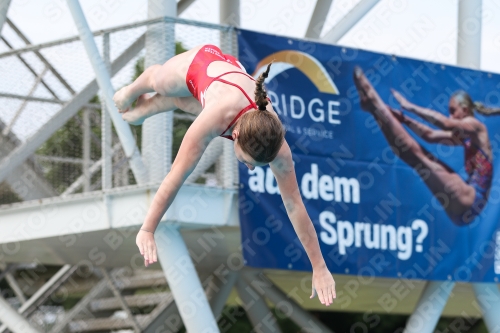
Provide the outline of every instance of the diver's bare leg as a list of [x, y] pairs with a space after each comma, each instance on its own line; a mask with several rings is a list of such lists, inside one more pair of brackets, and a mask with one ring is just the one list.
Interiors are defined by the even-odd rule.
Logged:
[[186, 77], [189, 66], [200, 48], [198, 47], [175, 56], [171, 58], [162, 65], [153, 65], [145, 69], [143, 73], [131, 84], [122, 88], [115, 93], [114, 100], [117, 107], [120, 111], [127, 111], [135, 100], [145, 93], [156, 92], [165, 97], [187, 97], [191, 96], [186, 84]]
[[396, 155], [416, 170], [427, 186], [441, 203], [445, 209], [450, 218], [455, 221], [459, 219], [463, 213], [470, 209], [474, 201], [475, 193], [474, 188], [464, 182], [461, 177], [434, 156], [422, 148], [414, 138], [410, 135], [383, 101], [365, 76], [360, 68], [355, 68], [354, 79], [360, 98], [361, 107], [372, 114], [378, 123], [391, 148]]
[[197, 116], [201, 111], [201, 105], [198, 100], [191, 96], [189, 97], [169, 97], [163, 96], [158, 93], [150, 97], [146, 94], [141, 95], [137, 100], [136, 106], [133, 109], [124, 111], [120, 111], [124, 120], [133, 125], [139, 125], [143, 123], [145, 119], [156, 114], [167, 111], [177, 109], [177, 108]]

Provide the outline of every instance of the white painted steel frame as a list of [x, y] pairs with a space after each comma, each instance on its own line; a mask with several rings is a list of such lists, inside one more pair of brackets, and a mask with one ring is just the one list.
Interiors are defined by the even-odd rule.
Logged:
[[[155, 19], [142, 21], [134, 23], [116, 26], [112, 28], [100, 30], [92, 32], [93, 36], [99, 36], [108, 33], [112, 33], [128, 29], [131, 29], [161, 22], [168, 22], [189, 25], [202, 28], [213, 29], [221, 31], [229, 31], [233, 29], [233, 27], [185, 19], [173, 17], [164, 17]], [[0, 53], [0, 58], [11, 56], [28, 52], [33, 52], [41, 49], [78, 41], [80, 40], [80, 36], [74, 36], [72, 37], [66, 38], [44, 43], [37, 44], [11, 50], [6, 52]]]
[[489, 332], [493, 333], [493, 332], [497, 333], [500, 332], [500, 291], [498, 285], [494, 283], [473, 283], [472, 285], [475, 295], [483, 316], [484, 322]]
[[[173, 110], [164, 110], [167, 112], [162, 112], [146, 119], [142, 125], [142, 137], [141, 150], [145, 166], [148, 172], [148, 181], [151, 183], [161, 183], [170, 169], [172, 162]], [[156, 24], [147, 26], [146, 39], [145, 69], [156, 64], [162, 65], [169, 59], [175, 56], [175, 23], [160, 22]], [[165, 0], [161, 1], [153, 0], [148, 0], [148, 19], [152, 19], [166, 16], [173, 17], [177, 17], [177, 5], [175, 0]]]
[[[25, 302], [21, 306], [17, 311], [21, 315], [23, 314], [36, 304], [37, 302], [47, 296], [47, 292], [60, 282], [60, 280], [64, 278], [68, 273], [74, 271], [74, 267], [70, 265], [65, 265], [60, 268], [58, 272], [54, 275], [41, 287]], [[2, 333], [8, 328], [5, 324], [0, 327], [0, 332]]]
[[[10, 205], [10, 208], [0, 210], [0, 244], [53, 237], [58, 237], [63, 235], [134, 226], [140, 227], [152, 200], [153, 195], [159, 187], [151, 185], [118, 188], [105, 192], [99, 191], [73, 195], [62, 198], [50, 198]], [[162, 219], [160, 225], [166, 222], [180, 224], [185, 227], [192, 228], [206, 226], [222, 226], [229, 225], [234, 221], [239, 221], [237, 206], [236, 190], [207, 187], [200, 185], [184, 185], [179, 191], [174, 201]], [[231, 203], [228, 208], [227, 202]]]
[[299, 326], [306, 332], [312, 332], [333, 333], [330, 329], [325, 326], [322, 322], [310, 314], [305, 310], [291, 298], [287, 295], [261, 272], [252, 269], [248, 269], [240, 274], [247, 284], [256, 286], [253, 289], [264, 295], [273, 303], [277, 309], [286, 309], [282, 313]]
[[170, 224], [160, 224], [155, 232], [155, 236], [158, 252], [158, 257], [177, 306], [187, 332], [214, 333], [220, 332], [206, 296], [205, 291], [201, 284], [187, 248], [177, 226]]
[[280, 333], [282, 332], [278, 325], [275, 317], [266, 302], [266, 301], [262, 294], [261, 296], [245, 279], [241, 278], [236, 281], [236, 288], [239, 296], [242, 302], [242, 306], [247, 314], [249, 319], [252, 324], [254, 332], [269, 333]]
[[[482, 42], [481, 38], [482, 24], [482, 0], [458, 0], [458, 15], [457, 58], [457, 63], [459, 66], [476, 69], [480, 69], [481, 51], [481, 46]], [[473, 283], [472, 286], [482, 312], [483, 318], [489, 332], [500, 332], [500, 292], [496, 283]]]
[[[101, 97], [101, 137], [102, 135], [101, 144], [101, 158], [102, 164], [101, 175], [102, 189], [107, 190], [112, 188], [112, 158], [113, 154], [112, 147], [112, 126], [109, 112], [107, 112], [105, 99]], [[106, 66], [108, 73], [111, 73], [110, 46], [110, 36], [108, 32], [103, 35], [103, 60]]]
[[111, 82], [111, 75], [106, 71], [106, 66], [99, 53], [92, 34], [78, 0], [67, 0], [67, 3], [86, 51], [95, 73], [98, 84], [105, 98], [107, 110], [110, 114], [114, 127], [122, 144], [125, 154], [129, 159], [130, 167], [136, 179], [137, 183], [142, 184], [147, 183], [148, 179], [147, 170], [145, 167], [135, 141], [135, 139], [129, 126], [121, 117], [113, 101], [114, 89]]
[[[42, 145], [53, 133], [62, 126], [78, 112], [82, 106], [86, 105], [91, 98], [97, 93], [99, 88], [96, 80], [93, 80], [69, 101], [46, 123], [34, 134], [18, 147], [0, 161], [0, 182], [4, 180], [10, 173], [34, 153], [38, 147]], [[145, 37], [144, 35], [140, 37], [115, 60], [112, 65], [112, 73], [115, 74], [143, 49], [144, 45]]]
[[[235, 187], [237, 179], [235, 168], [237, 171], [237, 163], [234, 151], [234, 145], [232, 141], [224, 139], [222, 141], [222, 153], [220, 161], [222, 169], [219, 173], [220, 179], [224, 187], [229, 188]], [[219, 19], [221, 25], [229, 25], [235, 27], [240, 27], [240, 0], [219, 0]], [[226, 32], [227, 38], [222, 31], [221, 33], [220, 40], [221, 48], [225, 42], [228, 43], [227, 49], [223, 49], [223, 52], [238, 56], [234, 54], [233, 45], [237, 43], [236, 38], [231, 29], [230, 31]]]
[[0, 321], [11, 331], [15, 333], [41, 333], [36, 329], [21, 315], [15, 310], [10, 305], [3, 297], [0, 297]]
[[0, 36], [2, 31], [3, 26], [6, 21], [7, 17], [7, 13], [10, 6], [11, 0], [0, 0]]
[[320, 39], [326, 43], [336, 44], [342, 37], [364, 17], [380, 0], [362, 0], [350, 11], [333, 27]]
[[[34, 53], [40, 60], [52, 73], [67, 90], [73, 95], [76, 93], [72, 87], [69, 84], [52, 65], [39, 51], [34, 51]], [[6, 22], [14, 31], [18, 36], [20, 38], [28, 45], [32, 44], [31, 42], [19, 29], [11, 20], [7, 18]], [[54, 98], [58, 98], [54, 91], [42, 80], [42, 82], [47, 89], [54, 97]], [[28, 63], [27, 64], [23, 58], [18, 55], [19, 59], [24, 63], [26, 67], [32, 67]], [[30, 69], [34, 75], [35, 74], [34, 70]]]
[[481, 47], [482, 13], [482, 0], [458, 0], [458, 22], [457, 26], [458, 30], [457, 43], [457, 64], [464, 67], [480, 69]]
[[221, 285], [216, 293], [214, 289], [208, 289], [207, 296], [215, 318], [219, 318], [222, 312], [228, 298], [239, 276], [238, 272], [232, 271], [222, 278], [221, 279]]
[[305, 37], [308, 38], [318, 39], [320, 36], [322, 31], [328, 14], [332, 4], [334, 0], [317, 0], [317, 2], [313, 12], [306, 32]]
[[403, 333], [431, 333], [433, 332], [451, 293], [455, 285], [455, 283], [451, 281], [429, 281], [426, 286], [414, 310], [407, 323]]

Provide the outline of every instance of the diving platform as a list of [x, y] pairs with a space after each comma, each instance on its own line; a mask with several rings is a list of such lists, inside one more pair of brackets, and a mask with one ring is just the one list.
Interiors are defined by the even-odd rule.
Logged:
[[[0, 206], [0, 244], [3, 244], [3, 252], [9, 255], [3, 255], [2, 261], [11, 262], [31, 262], [34, 258], [47, 265], [79, 264], [83, 260], [89, 260], [89, 256], [105, 256], [105, 260], [98, 264], [113, 267], [130, 265], [130, 258], [136, 258], [139, 254], [135, 241], [136, 235], [146, 216], [147, 212], [158, 186], [144, 185], [135, 185], [107, 190], [75, 194], [64, 197], [55, 197]], [[216, 228], [239, 225], [236, 190], [190, 184], [182, 187], [160, 224], [173, 224], [183, 229]]]

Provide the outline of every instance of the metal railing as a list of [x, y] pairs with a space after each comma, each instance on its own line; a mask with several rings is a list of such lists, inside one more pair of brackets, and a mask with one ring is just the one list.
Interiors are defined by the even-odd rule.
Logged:
[[[4, 52], [0, 52], [0, 68], [5, 69], [0, 84], [0, 131], [0, 205], [37, 199], [137, 184], [115, 130], [106, 130], [106, 119], [94, 73], [78, 36], [33, 45], [10, 20], [1, 32]], [[144, 69], [145, 37], [148, 28], [173, 29], [175, 33], [175, 47], [178, 53], [204, 43], [219, 45], [225, 53], [235, 54], [237, 49], [235, 31], [233, 27], [169, 17], [162, 17], [93, 32], [94, 39], [103, 58], [108, 61], [113, 86], [115, 90], [131, 82]], [[230, 142], [215, 139], [208, 148], [199, 164], [187, 181], [211, 186], [234, 187], [237, 180], [237, 169]], [[195, 116], [175, 110], [172, 135], [173, 151], [171, 156], [175, 156], [183, 136]], [[139, 148], [142, 137], [141, 127], [131, 127]], [[168, 149], [168, 147], [155, 147], [155, 149]]]

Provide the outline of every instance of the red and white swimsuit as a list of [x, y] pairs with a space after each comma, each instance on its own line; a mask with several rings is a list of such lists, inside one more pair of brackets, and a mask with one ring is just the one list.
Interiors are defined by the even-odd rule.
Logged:
[[[254, 78], [247, 74], [243, 67], [236, 58], [230, 55], [223, 54], [221, 50], [217, 46], [211, 45], [204, 45], [197, 53], [189, 67], [186, 78], [186, 83], [190, 92], [201, 104], [203, 108], [205, 104], [205, 94], [212, 82], [217, 81], [236, 87], [242, 92], [250, 104], [241, 110], [225, 130], [221, 134], [222, 137], [233, 140], [230, 135], [223, 135], [246, 111], [258, 108], [253, 99], [251, 99], [245, 91], [238, 85], [220, 78], [228, 74], [241, 74], [246, 76], [255, 81]], [[211, 77], [207, 75], [207, 68], [213, 61], [223, 61], [231, 64], [238, 68], [238, 70], [226, 72], [216, 77]]]

